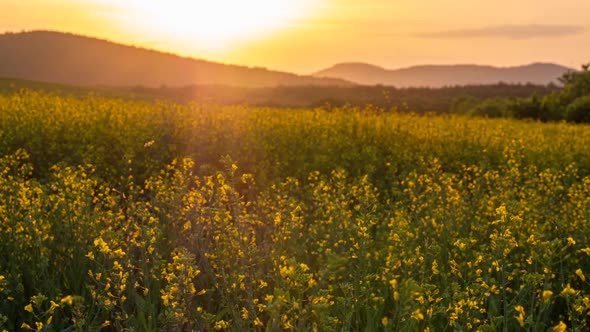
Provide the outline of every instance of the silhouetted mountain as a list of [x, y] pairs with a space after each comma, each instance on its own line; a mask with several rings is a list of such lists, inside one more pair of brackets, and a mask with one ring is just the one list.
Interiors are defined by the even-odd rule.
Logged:
[[325, 77], [338, 78], [360, 84], [371, 85], [379, 84], [400, 87], [440, 87], [447, 86], [495, 84], [501, 82], [512, 84], [524, 84], [528, 83], [545, 85], [551, 83], [558, 83], [557, 79], [568, 71], [573, 71], [573, 69], [554, 64], [544, 63], [536, 63], [528, 65], [513, 67], [499, 67], [475, 65], [427, 65], [391, 70], [369, 64], [359, 63], [342, 63], [313, 74], [316, 77]]
[[0, 76], [76, 85], [137, 86], [159, 87], [163, 85], [172, 86], [183, 86], [197, 84], [220, 85], [249, 87], [296, 86], [308, 85], [327, 86], [348, 86], [353, 84], [339, 79], [327, 79], [304, 76], [258, 68], [223, 64], [183, 57], [151, 50], [123, 45], [103, 40], [65, 33], [45, 31], [0, 34]]

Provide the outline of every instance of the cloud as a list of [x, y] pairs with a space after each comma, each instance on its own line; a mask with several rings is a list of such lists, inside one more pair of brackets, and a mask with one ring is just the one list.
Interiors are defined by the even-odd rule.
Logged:
[[580, 34], [586, 31], [586, 27], [573, 25], [550, 25], [534, 24], [532, 25], [504, 25], [492, 26], [480, 28], [451, 30], [435, 32], [428, 32], [418, 33], [417, 36], [425, 38], [493, 38], [516, 39], [548, 38], [561, 37]]

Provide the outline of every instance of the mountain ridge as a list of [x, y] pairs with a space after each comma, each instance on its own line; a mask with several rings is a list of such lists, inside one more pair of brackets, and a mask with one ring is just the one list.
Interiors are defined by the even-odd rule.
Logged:
[[186, 57], [164, 52], [112, 42], [104, 39], [48, 30], [0, 34], [0, 76], [65, 84], [88, 86], [146, 86], [150, 87], [169, 86], [183, 86], [195, 84], [221, 85], [247, 87], [300, 86], [349, 86], [354, 84], [338, 79], [320, 78], [270, 70], [264, 68], [233, 65]]
[[390, 85], [398, 87], [431, 87], [435, 88], [447, 86], [496, 84], [501, 82], [511, 84], [524, 84], [528, 83], [546, 85], [552, 83], [558, 83], [558, 78], [565, 73], [574, 69], [551, 63], [537, 62], [520, 66], [501, 67], [486, 65], [466, 64], [444, 65], [420, 65], [396, 69], [389, 69], [371, 64], [359, 62], [340, 63], [311, 74], [316, 77], [333, 78], [338, 78], [364, 85]]

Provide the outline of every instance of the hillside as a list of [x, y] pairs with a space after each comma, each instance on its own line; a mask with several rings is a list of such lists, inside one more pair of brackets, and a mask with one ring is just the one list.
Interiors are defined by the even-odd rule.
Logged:
[[331, 85], [342, 86], [351, 84], [342, 80], [318, 78], [268, 70], [266, 69], [223, 64], [183, 57], [151, 50], [113, 43], [105, 40], [57, 32], [42, 31], [0, 34], [0, 76], [32, 80], [76, 85], [137, 86], [159, 87], [163, 85], [172, 86], [182, 86], [198, 84], [256, 87], [318, 85], [324, 86]]
[[432, 88], [404, 88], [400, 89], [380, 86], [357, 85], [353, 86], [285, 86], [258, 88], [236, 87], [217, 85], [193, 85], [181, 87], [134, 87], [80, 86], [5, 78], [0, 77], [0, 94], [14, 94], [23, 89], [46, 92], [63, 96], [75, 96], [84, 97], [89, 95], [138, 100], [166, 100], [184, 103], [191, 101], [224, 105], [243, 105], [285, 108], [311, 108], [327, 106], [333, 107], [346, 105], [363, 107], [369, 104], [383, 109], [424, 113], [428, 112], [443, 113], [454, 112], [457, 106], [468, 106], [483, 100], [495, 98], [524, 98], [531, 95], [544, 96], [559, 90], [558, 86], [524, 85], [509, 85], [505, 84]]
[[557, 78], [561, 77], [564, 73], [573, 69], [554, 64], [544, 63], [536, 63], [528, 65], [513, 67], [499, 67], [475, 65], [427, 65], [391, 70], [369, 64], [359, 63], [343, 63], [312, 74], [316, 77], [324, 77], [339, 78], [360, 84], [373, 85], [379, 84], [400, 87], [419, 86], [440, 87], [444, 86], [484, 84], [493, 84], [501, 82], [513, 84], [524, 84], [529, 83], [545, 85], [551, 83], [557, 83]]

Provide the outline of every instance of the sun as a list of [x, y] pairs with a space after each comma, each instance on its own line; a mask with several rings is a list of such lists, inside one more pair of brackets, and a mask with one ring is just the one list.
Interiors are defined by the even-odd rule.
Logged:
[[229, 47], [237, 43], [265, 37], [291, 25], [309, 11], [312, 0], [160, 0], [128, 0], [124, 1], [110, 0], [102, 0], [118, 7], [120, 13], [119, 20], [125, 24], [143, 30], [148, 35], [193, 43], [204, 49], [221, 49]]

